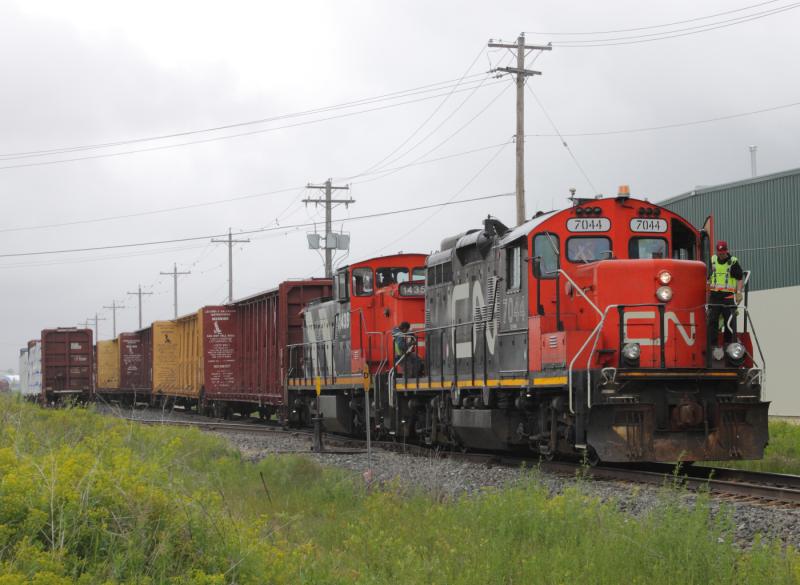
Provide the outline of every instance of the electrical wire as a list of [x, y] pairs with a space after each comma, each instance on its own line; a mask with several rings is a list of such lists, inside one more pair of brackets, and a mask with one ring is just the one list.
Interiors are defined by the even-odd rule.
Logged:
[[485, 47], [481, 47], [481, 49], [461, 76], [456, 84], [454, 84], [452, 89], [414, 131], [405, 138], [401, 143], [385, 156], [367, 169], [364, 173], [367, 173], [381, 167], [384, 163], [394, 155], [418, 134], [435, 116], [448, 101], [455, 90], [467, 76], [482, 55], [486, 51]]
[[774, 9], [753, 15], [708, 24], [684, 29], [677, 29], [660, 33], [652, 33], [645, 35], [639, 35], [615, 38], [579, 40], [564, 42], [553, 42], [551, 46], [562, 48], [584, 48], [638, 44], [687, 36], [729, 27], [764, 18], [800, 7], [800, 3], [795, 3], [784, 7]]
[[530, 85], [526, 81], [525, 85], [539, 106], [541, 110], [552, 127], [564, 147], [567, 151], [574, 163], [589, 185], [595, 195], [599, 192], [578, 160], [576, 156], [560, 132], [554, 121], [545, 108], [538, 96], [533, 90]]
[[[441, 97], [447, 94], [436, 94], [400, 102], [320, 118], [243, 132], [170, 144], [130, 150], [46, 161], [40, 161], [0, 166], [0, 170], [53, 165], [88, 160], [92, 160], [122, 156], [133, 154], [177, 148], [190, 145], [201, 144], [249, 136], [262, 134], [334, 120], [356, 116], [372, 112], [385, 110]], [[452, 91], [458, 93], [471, 91], [474, 87], [466, 87]], [[498, 83], [496, 82], [487, 84], [480, 83], [479, 87], [489, 87]]]
[[[8, 253], [0, 254], [0, 258], [23, 257], [95, 251], [100, 250], [119, 249], [186, 242], [226, 237], [228, 233], [221, 233], [164, 240], [96, 246], [79, 248], [26, 252]], [[467, 203], [477, 201], [510, 196], [514, 193], [501, 193], [492, 195], [483, 196], [457, 201], [451, 201], [410, 208], [380, 212], [359, 216], [350, 217], [348, 221], [358, 221], [397, 214], [406, 213], [439, 207]], [[309, 222], [286, 226], [261, 228], [246, 230], [240, 230], [236, 235], [245, 235], [258, 233], [289, 230], [314, 226], [317, 222]]]
[[628, 129], [599, 131], [593, 132], [584, 132], [557, 134], [546, 134], [542, 133], [532, 134], [526, 134], [527, 137], [584, 137], [614, 135], [646, 132], [677, 128], [710, 123], [776, 111], [789, 108], [800, 106], [800, 101], [791, 103], [739, 113], [705, 119], [686, 122], [674, 123], [656, 126]]
[[599, 35], [612, 34], [628, 32], [635, 32], [643, 30], [649, 30], [657, 28], [662, 28], [699, 21], [753, 9], [765, 5], [781, 1], [782, 0], [768, 0], [756, 4], [699, 17], [655, 25], [643, 26], [633, 28], [598, 31], [568, 32], [561, 31], [557, 32], [547, 31], [526, 31], [526, 34], [535, 34], [549, 36], [572, 36]]
[[[22, 158], [37, 155], [49, 155], [119, 146], [186, 136], [278, 121], [290, 118], [299, 117], [383, 101], [391, 100], [433, 91], [439, 91], [460, 85], [465, 77], [454, 79], [404, 90], [318, 108], [284, 114], [225, 125], [136, 138], [107, 142], [29, 151], [0, 154], [0, 159], [9, 159]], [[484, 72], [465, 76], [469, 78], [484, 76]]]
[[[70, 226], [81, 225], [161, 214], [229, 203], [281, 194], [300, 190], [299, 194], [279, 216], [279, 220], [285, 213], [305, 192], [306, 185], [278, 189], [257, 193], [215, 200], [140, 212], [95, 218], [29, 226], [21, 226], [0, 228], [0, 233], [47, 229]], [[473, 149], [454, 153], [435, 158], [414, 162], [390, 169], [386, 169], [369, 174], [385, 173], [389, 171], [399, 171], [413, 166], [427, 164], [468, 155], [494, 148], [499, 144], [493, 144]], [[355, 178], [366, 175], [358, 174], [345, 179]]]
[[[491, 100], [480, 110], [461, 126], [439, 143], [412, 161], [409, 166], [417, 163], [440, 148], [459, 134], [488, 110], [512, 85], [508, 84]], [[393, 170], [385, 169], [383, 174], [373, 178], [355, 182], [352, 184], [362, 184], [383, 179], [397, 172], [399, 169]], [[343, 180], [348, 180], [355, 177], [348, 177]]]
[[[494, 162], [508, 144], [507, 143], [500, 146], [496, 151], [478, 171], [457, 191], [445, 203], [450, 202], [463, 192]], [[403, 232], [401, 236], [395, 239], [378, 249], [378, 253], [392, 246], [398, 242], [405, 239], [410, 235], [436, 216], [444, 208], [440, 207], [423, 220], [418, 222], [411, 228]]]
[[[399, 161], [425, 143], [457, 113], [461, 110], [464, 106], [475, 94], [479, 86], [469, 93], [461, 103], [432, 130], [418, 142], [401, 154], [388, 162], [387, 164], [392, 164]], [[437, 150], [480, 116], [506, 91], [505, 87], [495, 98], [460, 128], [435, 147], [411, 162], [415, 162], [429, 155]], [[382, 178], [395, 173], [391, 172], [386, 175], [379, 177]], [[505, 58], [510, 59], [511, 55]]]

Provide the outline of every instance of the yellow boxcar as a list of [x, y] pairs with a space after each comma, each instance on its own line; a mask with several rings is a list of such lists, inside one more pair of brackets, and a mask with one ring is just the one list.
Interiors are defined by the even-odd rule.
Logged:
[[152, 385], [154, 393], [170, 396], [180, 396], [178, 381], [178, 376], [180, 339], [177, 333], [178, 329], [176, 322], [172, 321], [157, 321], [152, 324]]
[[177, 394], [198, 399], [203, 380], [202, 308], [196, 312], [180, 318], [176, 321], [179, 351], [177, 377]]
[[97, 391], [119, 390], [120, 386], [120, 356], [118, 340], [112, 340], [97, 341]]

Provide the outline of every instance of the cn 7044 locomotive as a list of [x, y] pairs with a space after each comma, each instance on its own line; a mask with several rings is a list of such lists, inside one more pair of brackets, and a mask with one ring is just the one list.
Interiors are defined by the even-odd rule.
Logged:
[[[369, 423], [373, 432], [431, 443], [492, 450], [532, 450], [548, 458], [557, 454], [584, 455], [593, 461], [683, 461], [761, 458], [768, 440], [767, 419], [768, 403], [762, 400], [763, 359], [751, 343], [746, 307], [741, 307], [743, 325], [734, 342], [723, 348], [717, 324], [708, 325], [706, 283], [711, 236], [665, 208], [622, 194], [616, 198], [579, 200], [569, 209], [541, 214], [512, 230], [491, 217], [479, 228], [443, 240], [439, 251], [429, 256], [405, 255], [377, 259], [342, 269], [336, 276], [334, 300], [307, 307], [304, 345], [288, 349], [295, 353], [288, 389], [291, 420], [304, 422], [318, 412], [327, 429], [361, 433]], [[423, 365], [411, 371], [396, 354], [390, 330], [401, 321], [410, 321], [417, 343], [413, 347]]]

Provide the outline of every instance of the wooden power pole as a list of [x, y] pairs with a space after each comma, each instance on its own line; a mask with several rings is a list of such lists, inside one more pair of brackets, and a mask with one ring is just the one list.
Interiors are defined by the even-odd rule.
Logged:
[[173, 276], [174, 284], [174, 318], [177, 319], [178, 315], [178, 295], [177, 291], [178, 287], [178, 275], [187, 275], [191, 274], [191, 271], [182, 272], [178, 272], [176, 263], [174, 263], [174, 267], [172, 272], [160, 272], [160, 275], [168, 275]]
[[332, 266], [332, 258], [333, 248], [329, 245], [332, 240], [332, 208], [333, 204], [344, 204], [348, 206], [356, 201], [352, 199], [332, 199], [332, 190], [349, 190], [349, 186], [333, 186], [330, 178], [322, 185], [316, 185], [308, 184], [306, 188], [313, 189], [325, 189], [325, 199], [313, 199], [307, 198], [302, 200], [305, 204], [324, 205], [325, 209], [325, 276], [331, 279], [333, 275]]
[[516, 67], [501, 67], [494, 70], [516, 75], [516, 201], [516, 214], [517, 226], [526, 221], [524, 175], [524, 86], [526, 76], [541, 75], [541, 72], [525, 69], [525, 57], [530, 50], [552, 50], [551, 45], [526, 45], [524, 33], [520, 33], [516, 43], [506, 43], [489, 41], [488, 46], [492, 48], [504, 48], [516, 50], [517, 63]]
[[142, 329], [142, 295], [152, 295], [152, 292], [142, 292], [142, 288], [140, 284], [138, 287], [138, 292], [129, 292], [126, 294], [133, 295], [138, 295], [138, 325], [139, 329]]
[[231, 304], [233, 300], [233, 245], [236, 243], [247, 243], [251, 241], [248, 239], [234, 240], [232, 236], [232, 230], [229, 228], [227, 239], [212, 239], [211, 243], [223, 243], [228, 245], [229, 251], [228, 257], [229, 263], [229, 279], [228, 277], [229, 291], [228, 299]]

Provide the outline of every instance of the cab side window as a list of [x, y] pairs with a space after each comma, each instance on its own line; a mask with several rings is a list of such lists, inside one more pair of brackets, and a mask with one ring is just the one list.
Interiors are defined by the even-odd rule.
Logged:
[[337, 299], [341, 301], [346, 301], [349, 297], [348, 293], [347, 280], [347, 271], [342, 271], [337, 274], [336, 281], [337, 295]]
[[364, 267], [365, 268], [356, 268], [352, 270], [352, 288], [354, 296], [370, 296], [373, 292], [373, 278], [372, 269]]
[[549, 233], [542, 233], [534, 236], [533, 243], [533, 254], [534, 258], [538, 258], [539, 262], [531, 262], [532, 267], [535, 277], [543, 279], [552, 279], [556, 277], [558, 266], [558, 259], [560, 247], [559, 239], [557, 235]]
[[507, 292], [516, 291], [520, 290], [521, 286], [521, 278], [522, 248], [519, 244], [512, 247], [506, 248], [506, 288]]

